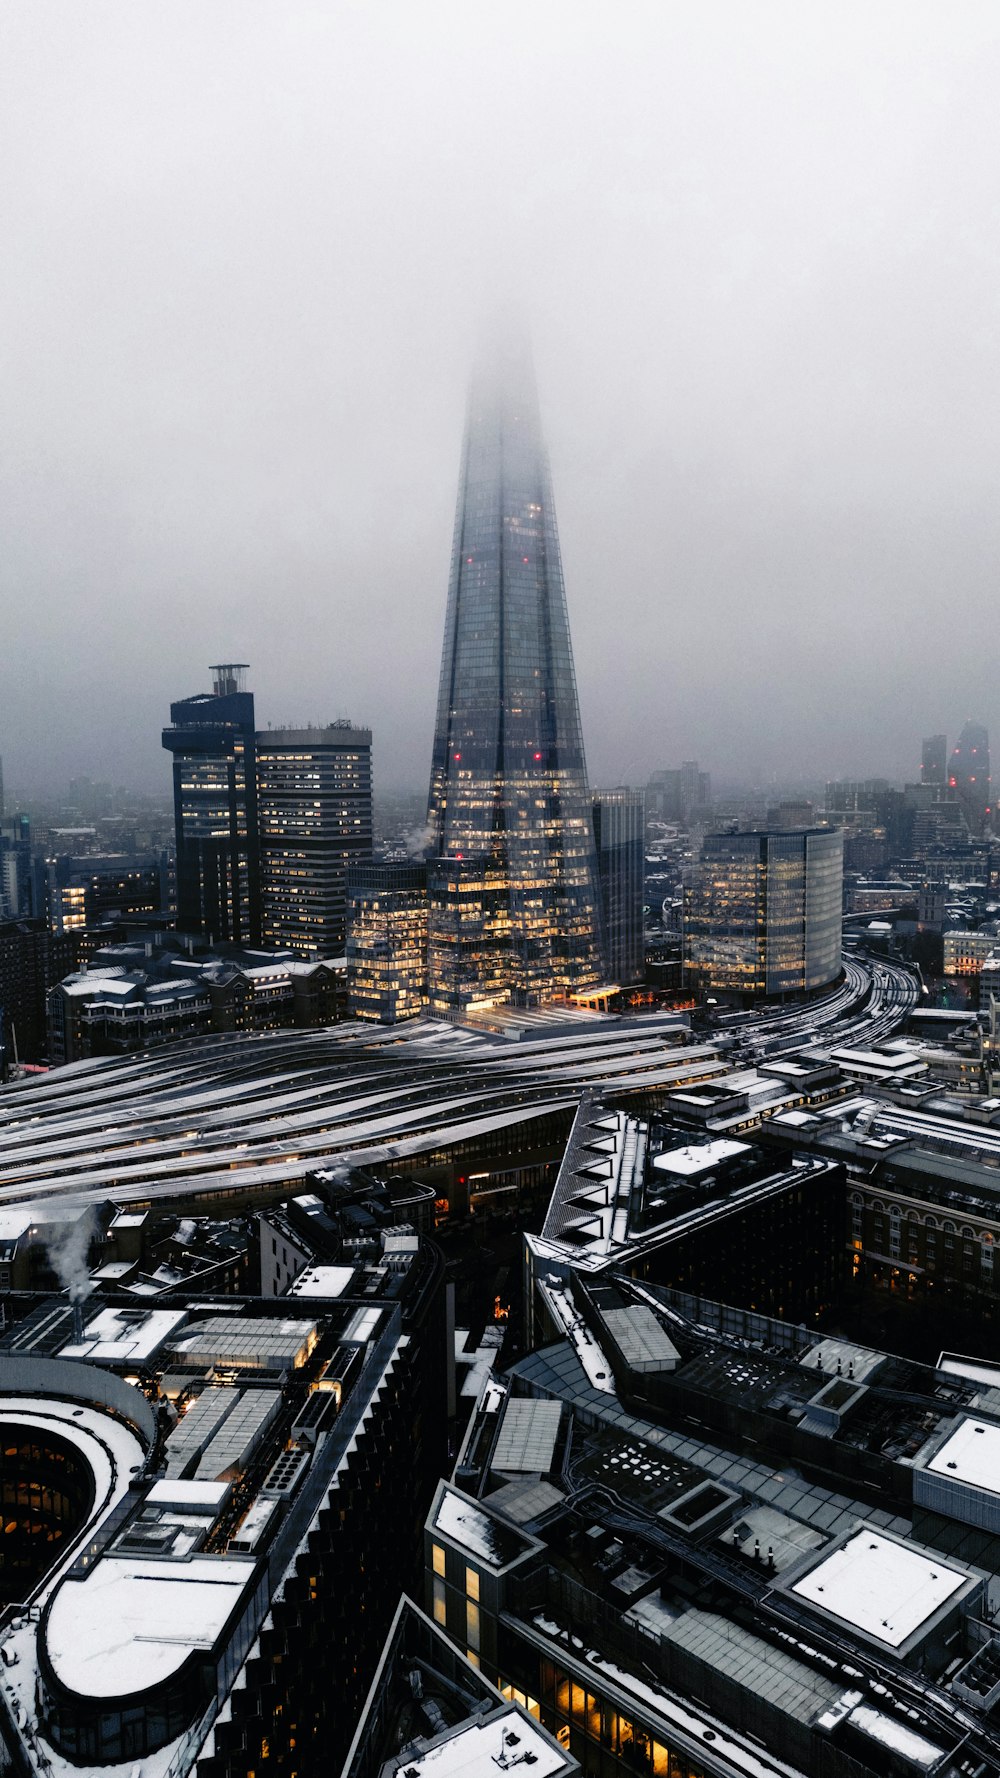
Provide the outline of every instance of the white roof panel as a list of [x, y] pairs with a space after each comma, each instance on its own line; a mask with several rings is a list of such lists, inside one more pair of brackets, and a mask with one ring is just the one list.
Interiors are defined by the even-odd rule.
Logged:
[[928, 1463], [926, 1468], [949, 1479], [1000, 1495], [1000, 1425], [966, 1417]]
[[749, 1152], [749, 1145], [737, 1141], [724, 1139], [700, 1144], [693, 1144], [658, 1155], [653, 1159], [653, 1167], [659, 1171], [682, 1177], [692, 1177], [741, 1154]]
[[291, 1296], [306, 1297], [337, 1298], [347, 1290], [355, 1276], [357, 1268], [353, 1266], [319, 1265], [309, 1265], [295, 1278], [287, 1294]]
[[474, 1721], [458, 1729], [425, 1751], [400, 1756], [398, 1770], [414, 1778], [497, 1778], [498, 1766], [502, 1770], [515, 1764], [519, 1767], [528, 1759], [533, 1778], [549, 1778], [567, 1770], [567, 1757], [559, 1746], [526, 1714], [512, 1708], [483, 1722]]
[[[254, 1572], [253, 1560], [202, 1556], [178, 1562], [153, 1561], [104, 1555], [82, 1581], [67, 1582], [56, 1591], [45, 1630], [48, 1652], [58, 1679], [78, 1695], [95, 1698], [126, 1696], [166, 1682], [180, 1667], [193, 1649], [211, 1650]], [[80, 1635], [81, 1622], [87, 1625], [86, 1635]]]
[[892, 1648], [899, 1648], [965, 1584], [968, 1574], [935, 1557], [864, 1526], [793, 1585], [793, 1592], [872, 1638]]

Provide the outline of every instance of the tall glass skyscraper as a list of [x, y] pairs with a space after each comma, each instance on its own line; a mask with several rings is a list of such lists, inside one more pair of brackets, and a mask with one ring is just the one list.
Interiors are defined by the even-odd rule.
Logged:
[[591, 810], [553, 499], [529, 355], [521, 344], [506, 343], [483, 358], [473, 383], [469, 406], [450, 579], [430, 789], [429, 984], [431, 1010], [444, 1013], [507, 1002], [522, 1006], [595, 990], [603, 978]]
[[991, 816], [991, 775], [988, 731], [983, 725], [970, 720], [964, 726], [951, 756], [948, 785], [954, 792], [966, 818], [971, 835], [978, 836], [990, 827]]
[[347, 873], [352, 862], [372, 856], [371, 731], [341, 720], [327, 726], [260, 731], [256, 736], [257, 794], [260, 831], [262, 929], [265, 945], [293, 950], [308, 958], [342, 955], [346, 939]]
[[246, 663], [227, 663], [213, 667], [213, 691], [176, 702], [170, 706], [171, 726], [163, 731], [163, 745], [173, 756], [176, 843], [177, 923], [179, 931], [200, 934], [215, 942], [259, 943], [261, 935], [260, 854], [257, 809], [254, 706], [253, 694], [246, 689]]
[[643, 792], [625, 786], [593, 792], [593, 820], [597, 858], [605, 957], [610, 980], [624, 987], [644, 980], [644, 910], [645, 806]]
[[947, 744], [945, 735], [934, 735], [923, 739], [922, 750], [921, 779], [922, 785], [933, 785], [945, 788], [947, 776]]

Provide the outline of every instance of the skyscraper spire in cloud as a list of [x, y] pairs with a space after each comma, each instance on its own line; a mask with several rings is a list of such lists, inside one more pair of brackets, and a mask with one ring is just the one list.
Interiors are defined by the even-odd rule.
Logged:
[[528, 345], [506, 319], [479, 360], [471, 389], [461, 473], [433, 753], [429, 816], [432, 858], [429, 967], [432, 1008], [442, 1012], [504, 1001], [524, 1005], [594, 989], [602, 978], [593, 839], [585, 760], [552, 493]]

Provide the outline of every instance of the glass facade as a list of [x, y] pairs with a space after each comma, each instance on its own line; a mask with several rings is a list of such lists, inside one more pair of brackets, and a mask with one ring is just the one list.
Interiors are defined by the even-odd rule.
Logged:
[[594, 988], [603, 978], [591, 811], [554, 507], [527, 351], [511, 347], [495, 351], [475, 377], [469, 407], [447, 610], [430, 791], [429, 976], [431, 1009], [444, 1013], [506, 1001], [526, 1005]]
[[42, 1434], [37, 1427], [6, 1425], [0, 1445], [0, 1505], [4, 1535], [0, 1567], [0, 1604], [27, 1599], [54, 1561], [60, 1545], [76, 1535], [91, 1509], [94, 1489], [92, 1475], [80, 1452], [67, 1440], [53, 1432]]
[[260, 828], [263, 942], [272, 947], [290, 949], [307, 958], [341, 956], [346, 938], [346, 884], [348, 868], [355, 860], [370, 856], [372, 844], [371, 732], [343, 722], [325, 727], [299, 730], [270, 730], [256, 735], [257, 793]]
[[924, 738], [922, 745], [921, 784], [945, 787], [947, 775], [947, 743], [944, 734]]
[[694, 883], [685, 893], [684, 946], [685, 973], [699, 985], [729, 992], [763, 995], [766, 984], [765, 862], [762, 856], [762, 835], [707, 836]]
[[952, 753], [949, 765], [948, 785], [960, 804], [972, 835], [981, 835], [991, 825], [991, 779], [988, 731], [982, 724], [967, 722]]
[[751, 997], [778, 998], [817, 990], [835, 979], [841, 968], [843, 837], [841, 830], [812, 829], [795, 832], [716, 835], [706, 837], [695, 881], [686, 892], [684, 924], [685, 967], [689, 980], [704, 988]]
[[217, 669], [213, 692], [171, 704], [171, 726], [163, 731], [163, 746], [173, 755], [178, 930], [201, 934], [212, 941], [261, 942], [260, 865], [257, 807], [253, 694], [243, 689], [243, 668]]
[[427, 870], [422, 863], [373, 862], [352, 866], [348, 878], [347, 974], [351, 1016], [391, 1025], [421, 1014], [427, 1006]]
[[644, 980], [644, 919], [645, 806], [643, 792], [621, 787], [593, 792], [593, 815], [605, 956], [609, 981], [625, 986]]

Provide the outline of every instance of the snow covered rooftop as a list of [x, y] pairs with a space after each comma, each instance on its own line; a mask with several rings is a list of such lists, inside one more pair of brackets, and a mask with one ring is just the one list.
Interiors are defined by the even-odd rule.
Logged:
[[747, 1144], [731, 1140], [719, 1140], [711, 1142], [686, 1146], [655, 1156], [653, 1167], [659, 1171], [682, 1177], [694, 1177], [742, 1154], [750, 1152]]
[[531, 1541], [472, 1499], [445, 1485], [432, 1521], [432, 1529], [443, 1533], [471, 1555], [497, 1569], [503, 1568], [533, 1548]]
[[221, 1509], [230, 1491], [229, 1483], [219, 1481], [183, 1480], [173, 1478], [158, 1481], [150, 1488], [145, 1498], [150, 1505], [216, 1512]]
[[306, 1297], [337, 1298], [348, 1289], [357, 1271], [356, 1266], [308, 1265], [294, 1280], [287, 1294], [291, 1296]]
[[534, 1778], [550, 1778], [573, 1768], [562, 1748], [525, 1712], [513, 1706], [481, 1720], [465, 1723], [421, 1751], [400, 1754], [395, 1770], [412, 1778], [497, 1778], [498, 1770], [529, 1768]]
[[150, 1359], [177, 1328], [187, 1320], [187, 1311], [147, 1310], [107, 1307], [86, 1322], [83, 1339], [77, 1343], [72, 1341], [61, 1348], [60, 1357], [110, 1363], [137, 1363]]
[[969, 1581], [968, 1573], [931, 1554], [881, 1533], [869, 1526], [865, 1526], [837, 1547], [792, 1586], [794, 1593], [882, 1644], [897, 1650]]
[[[81, 1581], [68, 1581], [56, 1592], [45, 1629], [48, 1654], [57, 1678], [78, 1695], [97, 1698], [133, 1695], [168, 1681], [194, 1649], [211, 1650], [253, 1576], [253, 1559], [197, 1557], [175, 1562], [104, 1555]], [[80, 1634], [81, 1622], [87, 1625], [87, 1635]]]
[[0, 1211], [0, 1242], [18, 1241], [31, 1227], [34, 1220], [31, 1213], [12, 1208]]

